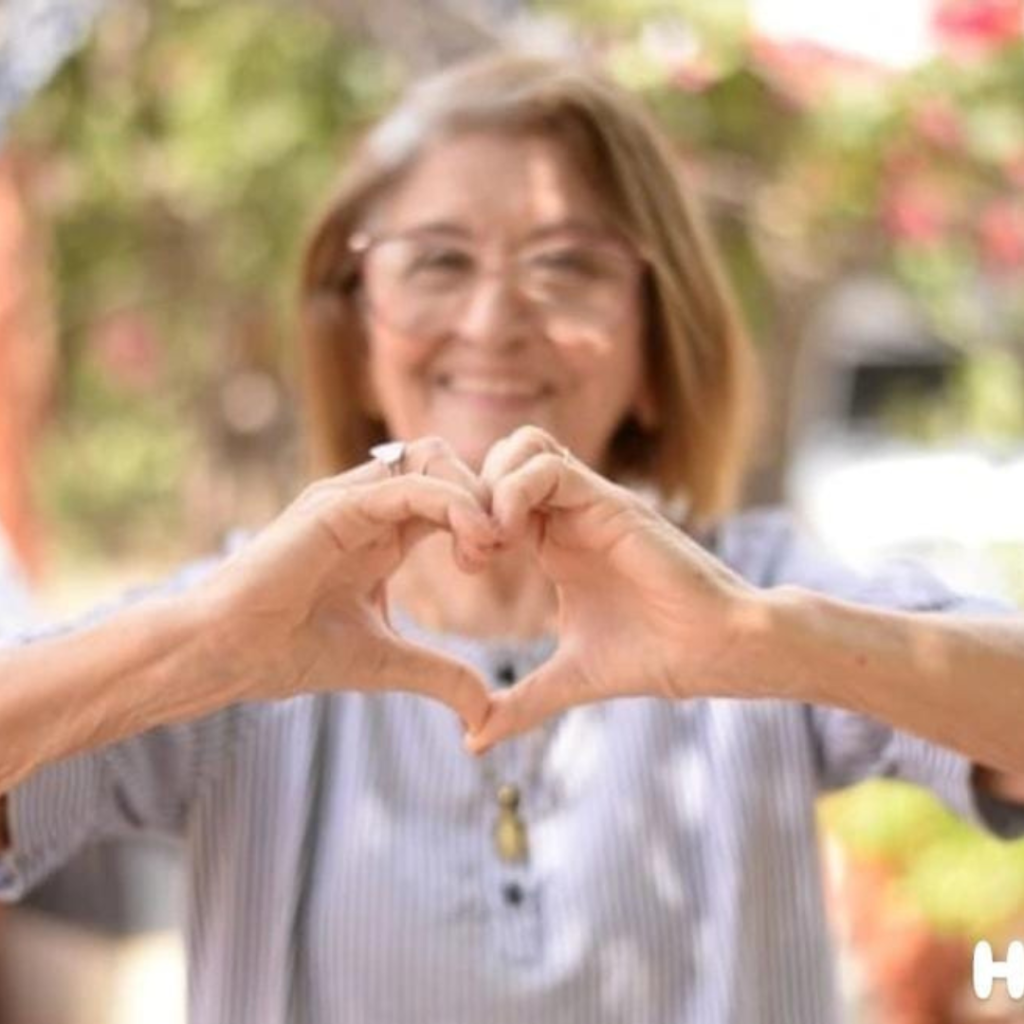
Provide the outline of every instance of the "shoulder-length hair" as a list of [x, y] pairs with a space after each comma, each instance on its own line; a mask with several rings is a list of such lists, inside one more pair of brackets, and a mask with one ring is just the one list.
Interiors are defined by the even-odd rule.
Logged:
[[365, 342], [358, 300], [359, 262], [349, 246], [375, 205], [382, 200], [431, 144], [468, 130], [549, 136], [565, 147], [607, 208], [612, 224], [646, 260], [646, 366], [657, 412], [656, 425], [644, 425], [630, 416], [613, 436], [605, 472], [614, 479], [652, 488], [664, 503], [684, 501], [690, 524], [708, 525], [734, 506], [741, 481], [754, 417], [754, 359], [708, 233], [683, 182], [674, 153], [639, 102], [618, 87], [581, 67], [499, 52], [462, 64], [422, 82], [367, 136], [348, 163], [305, 248], [300, 285], [302, 380], [315, 471], [332, 474], [365, 460], [368, 447], [386, 438], [384, 423], [370, 412], [364, 393]]

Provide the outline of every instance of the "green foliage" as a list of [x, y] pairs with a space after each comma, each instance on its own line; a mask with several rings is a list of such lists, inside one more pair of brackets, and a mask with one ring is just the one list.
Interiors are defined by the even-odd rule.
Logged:
[[1024, 47], [1019, 40], [972, 59], [942, 56], [894, 80], [881, 78], [818, 105], [807, 133], [793, 154], [794, 166], [827, 168], [826, 185], [807, 205], [806, 230], [818, 234], [859, 232], [871, 241], [870, 258], [904, 282], [921, 301], [942, 335], [969, 350], [1024, 343], [1024, 206], [1020, 200], [1024, 156]]
[[966, 430], [972, 434], [995, 441], [1015, 441], [1024, 436], [1024, 361], [1019, 357], [1003, 350], [981, 351], [973, 359], [966, 361], [958, 383], [958, 398], [965, 412]]
[[826, 799], [820, 805], [823, 826], [856, 858], [885, 861], [897, 871], [896, 892], [914, 906], [934, 928], [973, 939], [998, 933], [999, 928], [1024, 905], [1024, 841], [1002, 842], [957, 818], [931, 794], [910, 784], [886, 780], [873, 780]]
[[296, 243], [315, 203], [337, 165], [345, 143], [372, 117], [395, 83], [388, 66], [365, 47], [347, 42], [336, 28], [300, 8], [238, 2], [202, 6], [179, 0], [136, 9], [115, 7], [88, 48], [67, 64], [51, 87], [35, 101], [18, 126], [18, 141], [47, 153], [49, 182], [42, 196], [54, 224], [62, 323], [68, 350], [81, 349], [83, 329], [104, 309], [141, 303], [182, 335], [183, 344], [208, 346], [191, 328], [248, 291], [258, 292], [278, 316], [290, 283]]
[[924, 790], [904, 783], [873, 779], [839, 794], [831, 796], [821, 803], [821, 813], [824, 826], [837, 835], [851, 852], [862, 857], [883, 860], [900, 869], [922, 848], [951, 834], [959, 835], [964, 826]]
[[166, 410], [131, 408], [119, 416], [110, 411], [90, 422], [86, 431], [57, 430], [41, 452], [39, 468], [46, 516], [60, 537], [62, 555], [77, 561], [91, 558], [98, 549], [112, 556], [167, 550], [183, 532], [180, 486], [190, 449], [188, 434]]
[[129, 520], [151, 535], [167, 522], [169, 500], [189, 470], [188, 452], [208, 425], [180, 411], [232, 368], [253, 365], [280, 377], [289, 373], [289, 308], [302, 233], [348, 146], [396, 88], [393, 64], [304, 6], [229, 0], [215, 4], [155, 0], [147, 5], [112, 5], [90, 42], [21, 116], [15, 128], [14, 144], [32, 153], [40, 169], [33, 201], [50, 230], [63, 375], [59, 429], [39, 475], [45, 504], [76, 532], [70, 543], [123, 548]]
[[[147, 436], [149, 449], [187, 452], [209, 429], [210, 408], [181, 413], [185, 401], [235, 369], [250, 366], [284, 377], [291, 361], [288, 313], [298, 247], [312, 212], [352, 141], [393, 96], [402, 74], [393, 60], [345, 34], [310, 5], [152, 0], [110, 7], [90, 42], [19, 119], [15, 142], [38, 156], [37, 207], [50, 226], [64, 376], [61, 411], [67, 473], [89, 461], [75, 452], [111, 424]], [[709, 199], [755, 335], [769, 346], [794, 299], [840, 276], [848, 266], [886, 268], [916, 293], [944, 335], [973, 353], [995, 342], [1007, 348], [1024, 338], [1024, 270], [1014, 262], [1024, 156], [1024, 46], [1007, 44], [971, 61], [944, 57], [902, 76], [833, 75], [813, 56], [780, 60], [751, 36], [745, 0], [709, 4], [696, 0], [537, 0], [535, 8], [567, 23], [622, 81], [638, 90], [657, 113]], [[1014, 377], [985, 357], [967, 371], [956, 411], [925, 425], [930, 433], [960, 418], [990, 436], [1024, 432]], [[122, 316], [142, 321], [150, 369], [138, 370], [107, 336]], [[189, 457], [151, 459], [139, 494], [189, 470]], [[130, 516], [129, 490], [111, 478], [112, 492], [124, 496], [109, 513]], [[97, 374], [118, 397], [117, 409], [95, 400]], [[90, 470], [97, 491], [119, 470], [98, 464]], [[158, 397], [178, 412], [153, 413]]]
[[[851, 268], [888, 271], [915, 295], [941, 335], [968, 351], [1024, 345], [1024, 69], [1024, 38], [1002, 27], [961, 54], [952, 35], [939, 56], [903, 74], [885, 73], [815, 51], [758, 40], [751, 32], [744, 3], [674, 5], [588, 0], [573, 15], [614, 76], [643, 94], [680, 145], [705, 169], [712, 203], [745, 222], [751, 241], [742, 242], [734, 231], [728, 242], [740, 242], [739, 261], [752, 248], [771, 255], [761, 270], [783, 288], [827, 284]], [[540, 6], [567, 16], [567, 4], [547, 3]]]
[[737, 39], [742, 36], [748, 25], [748, 13], [746, 0], [719, 0], [714, 5], [698, 0], [571, 0], [539, 0], [533, 4], [535, 9], [563, 17], [579, 26], [619, 42], [634, 38], [652, 25], [683, 24], [698, 37], [735, 49]]
[[1007, 582], [1008, 593], [1011, 597], [1020, 607], [1024, 608], [1024, 542], [1004, 542], [992, 545], [990, 553], [993, 564], [999, 565]]
[[1005, 843], [983, 834], [951, 826], [948, 835], [919, 851], [898, 884], [898, 891], [916, 905], [936, 930], [964, 936], [973, 941], [998, 935], [1024, 904], [1024, 842]]

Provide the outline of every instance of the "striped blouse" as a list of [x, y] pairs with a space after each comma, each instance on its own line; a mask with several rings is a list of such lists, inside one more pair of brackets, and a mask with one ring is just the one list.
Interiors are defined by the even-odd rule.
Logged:
[[[969, 764], [962, 757], [853, 713], [780, 701], [628, 699], [575, 709], [529, 736], [507, 742], [477, 761], [462, 752], [458, 722], [442, 705], [404, 694], [341, 693], [235, 706], [190, 723], [166, 727], [42, 768], [10, 794], [14, 847], [0, 858], [0, 897], [15, 899], [96, 836], [155, 831], [181, 837], [188, 861], [189, 1012], [191, 1024], [512, 1024], [828, 1024], [839, 1016], [816, 841], [814, 803], [818, 792], [874, 775], [896, 776], [928, 786], [958, 812], [1007, 835], [1020, 830], [1024, 815], [972, 793]], [[796, 537], [782, 513], [758, 512], [735, 517], [720, 530], [712, 546], [720, 557], [757, 585], [797, 584], [861, 602], [924, 611], [994, 612], [1001, 605], [954, 595], [922, 570], [900, 565], [870, 580], [854, 576]], [[428, 632], [396, 609], [393, 622], [403, 635], [465, 658], [498, 687], [520, 677], [551, 654], [553, 637], [527, 642], [484, 641]], [[497, 858], [492, 839], [496, 781], [518, 783], [530, 836], [529, 862], [511, 866]], [[192, 566], [159, 591], [185, 588], [211, 568], [209, 563]]]

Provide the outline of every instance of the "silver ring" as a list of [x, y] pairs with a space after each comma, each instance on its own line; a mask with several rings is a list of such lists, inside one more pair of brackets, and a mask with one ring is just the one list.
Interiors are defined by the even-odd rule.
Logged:
[[406, 443], [402, 441], [390, 441], [373, 446], [369, 451], [369, 455], [385, 466], [390, 477], [400, 476], [404, 471], [404, 463], [406, 451]]

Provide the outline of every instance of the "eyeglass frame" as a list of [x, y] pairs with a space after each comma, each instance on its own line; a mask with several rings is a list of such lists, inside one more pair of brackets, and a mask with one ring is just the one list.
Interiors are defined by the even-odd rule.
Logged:
[[[375, 245], [408, 239], [419, 233], [428, 234], [429, 228], [413, 228], [390, 232], [373, 233], [364, 230], [356, 231], [349, 237], [346, 247], [347, 251], [359, 260], [360, 266], [349, 268], [353, 276], [343, 285], [349, 293], [356, 292], [363, 297], [362, 307], [367, 314], [374, 316], [375, 312], [363, 280], [361, 264], [365, 262], [368, 254]], [[629, 242], [609, 232], [605, 233], [598, 230], [592, 233], [600, 236], [603, 244], [616, 249], [625, 262], [632, 263], [637, 273], [637, 283], [642, 283], [644, 276], [650, 267], [650, 259]], [[544, 314], [544, 304], [524, 295], [527, 304], [534, 313]], [[375, 315], [376, 319], [386, 323], [388, 319]], [[471, 236], [466, 236], [461, 240], [472, 242]], [[613, 330], [616, 324], [609, 324], [608, 330]], [[486, 274], [488, 268], [481, 268]]]

